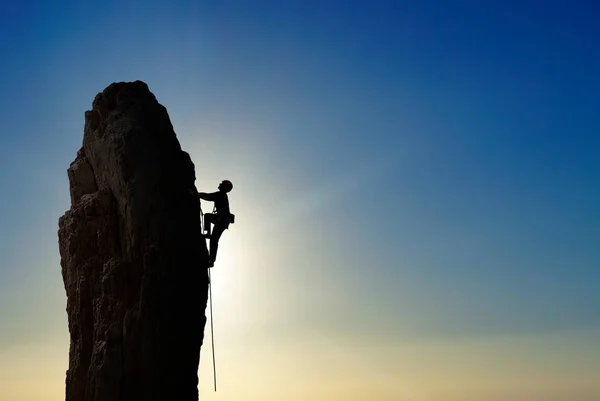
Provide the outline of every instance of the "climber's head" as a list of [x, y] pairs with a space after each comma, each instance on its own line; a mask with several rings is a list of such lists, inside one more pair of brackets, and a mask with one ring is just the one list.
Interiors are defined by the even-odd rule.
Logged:
[[227, 193], [231, 191], [233, 187], [233, 184], [228, 180], [224, 180], [219, 184], [218, 188], [220, 191], [225, 192]]

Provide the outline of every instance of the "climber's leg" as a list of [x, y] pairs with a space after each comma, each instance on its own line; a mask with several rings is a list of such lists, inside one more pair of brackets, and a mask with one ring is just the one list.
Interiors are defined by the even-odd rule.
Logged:
[[223, 226], [218, 224], [214, 227], [212, 235], [210, 237], [210, 246], [209, 257], [211, 261], [212, 265], [215, 262], [218, 248], [218, 242], [221, 236], [225, 229], [225, 226]]

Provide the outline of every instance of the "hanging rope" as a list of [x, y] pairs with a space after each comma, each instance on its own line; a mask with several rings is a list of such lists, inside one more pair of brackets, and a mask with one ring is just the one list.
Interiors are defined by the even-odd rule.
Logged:
[[203, 211], [201, 206], [201, 202], [200, 198], [198, 198], [198, 202], [200, 215], [200, 221], [201, 233], [205, 232], [204, 231], [204, 220]]
[[[214, 387], [214, 391], [217, 392], [216, 375], [216, 361], [215, 357], [214, 336], [213, 312], [212, 303], [212, 283], [211, 272], [210, 274], [211, 269], [208, 267], [209, 287], [209, 297], [210, 311], [211, 333], [212, 357], [213, 361]], [[204, 233], [205, 229], [204, 224], [204, 217], [203, 212], [201, 206], [201, 202], [199, 199], [200, 219], [201, 232]]]
[[212, 354], [213, 360], [214, 384], [214, 388], [215, 392], [217, 391], [216, 378], [216, 365], [215, 358], [214, 335], [213, 322], [212, 299], [212, 292], [211, 287], [212, 281], [211, 279], [210, 268], [208, 269], [209, 279], [209, 297], [210, 301], [211, 329]]

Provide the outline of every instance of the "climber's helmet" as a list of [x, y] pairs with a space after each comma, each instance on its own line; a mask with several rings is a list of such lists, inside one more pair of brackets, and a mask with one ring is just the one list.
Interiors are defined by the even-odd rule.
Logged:
[[219, 190], [227, 193], [231, 191], [233, 187], [233, 184], [228, 180], [223, 180], [220, 184], [218, 188]]

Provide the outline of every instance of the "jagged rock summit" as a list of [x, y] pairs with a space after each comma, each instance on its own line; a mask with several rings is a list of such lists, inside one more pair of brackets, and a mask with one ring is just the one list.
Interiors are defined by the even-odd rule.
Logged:
[[159, 103], [143, 81], [112, 83], [94, 99], [92, 109], [85, 113], [83, 145], [68, 169], [70, 185], [71, 207], [59, 220], [58, 233], [62, 272], [67, 298], [67, 309], [70, 338], [69, 367], [66, 376], [66, 401], [136, 401], [197, 400], [198, 366], [206, 318], [205, 314], [208, 292], [208, 253], [200, 229], [198, 200], [188, 192], [194, 188], [195, 170], [189, 155], [181, 149], [166, 109]]

